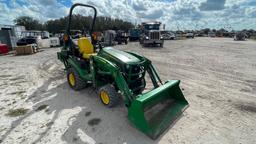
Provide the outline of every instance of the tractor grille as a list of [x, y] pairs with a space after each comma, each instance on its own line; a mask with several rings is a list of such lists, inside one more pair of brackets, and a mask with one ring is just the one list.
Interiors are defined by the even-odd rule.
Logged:
[[160, 35], [159, 32], [150, 32], [150, 39], [160, 39]]

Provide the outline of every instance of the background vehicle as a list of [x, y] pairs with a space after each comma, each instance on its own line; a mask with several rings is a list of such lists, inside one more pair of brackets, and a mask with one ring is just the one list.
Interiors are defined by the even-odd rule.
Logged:
[[60, 41], [58, 37], [50, 37], [50, 33], [46, 31], [36, 31], [32, 30], [30, 31], [24, 31], [21, 33], [22, 37], [22, 38], [17, 41], [17, 46], [19, 46], [31, 44], [37, 44], [39, 48], [46, 47], [51, 47], [58, 46], [60, 45]]
[[128, 37], [127, 33], [123, 32], [125, 31], [119, 30], [118, 30], [115, 37], [115, 41], [119, 44], [125, 43], [126, 45], [128, 42]]
[[140, 44], [142, 44], [144, 46], [148, 46], [149, 44], [154, 45], [158, 45], [159, 43], [160, 47], [163, 47], [164, 41], [162, 37], [161, 36], [160, 31], [160, 27], [161, 23], [159, 22], [146, 22], [142, 23], [142, 33], [140, 37]]
[[211, 31], [209, 32], [208, 33], [208, 37], [216, 37], [216, 33], [215, 33]]
[[29, 44], [37, 44], [37, 40], [39, 36], [40, 37], [43, 39], [45, 38], [49, 38], [49, 33], [38, 31], [31, 30], [29, 31], [24, 31], [21, 33], [21, 37], [23, 37], [17, 41], [17, 46], [21, 46]]
[[239, 32], [235, 34], [234, 39], [236, 41], [242, 41], [246, 40], [246, 34], [242, 32]]
[[114, 30], [107, 30], [105, 31], [104, 31], [103, 35], [103, 39], [102, 39], [104, 46], [111, 46], [116, 45], [115, 41], [116, 33]]
[[138, 41], [140, 38], [141, 30], [138, 28], [132, 28], [134, 29], [130, 29], [129, 32], [129, 40], [132, 41]]
[[174, 33], [166, 33], [161, 35], [164, 40], [172, 40], [176, 39], [176, 37]]
[[190, 32], [189, 32], [188, 33], [187, 32], [185, 36], [187, 37], [185, 38], [194, 38], [194, 33]]
[[1, 44], [1, 41], [0, 43], [0, 54], [7, 54], [9, 51], [8, 46], [5, 44]]
[[21, 46], [31, 44], [36, 44], [37, 42], [37, 38], [36, 37], [28, 36], [23, 38], [22, 38], [17, 41], [17, 46]]

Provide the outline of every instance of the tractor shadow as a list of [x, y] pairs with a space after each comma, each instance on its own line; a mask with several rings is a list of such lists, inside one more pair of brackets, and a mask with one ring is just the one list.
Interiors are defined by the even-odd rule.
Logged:
[[[54, 139], [56, 137], [47, 137], [52, 133], [60, 128], [56, 126], [56, 122], [61, 120], [61, 125], [65, 124], [66, 130], [62, 133], [57, 135], [61, 135], [59, 139], [68, 143], [79, 143], [83, 144], [94, 143], [138, 143], [142, 144], [157, 143], [160, 138], [154, 141], [142, 133], [131, 125], [127, 118], [127, 111], [125, 107], [121, 102], [116, 108], [106, 108], [101, 102], [96, 92], [96, 90], [91, 87], [87, 87], [86, 89], [79, 91], [73, 91], [66, 82], [56, 84], [54, 88], [48, 89], [56, 80], [62, 80], [66, 77], [60, 76], [48, 80], [32, 94], [25, 100], [34, 103], [33, 108], [28, 113], [23, 116], [12, 122], [11, 127], [6, 133], [1, 136], [1, 142], [5, 143], [4, 142], [7, 137], [19, 126], [31, 116], [37, 113], [38, 108], [43, 105], [48, 105], [48, 110], [44, 112], [48, 114], [54, 114], [49, 123], [48, 121], [47, 127], [32, 143], [42, 142], [44, 138], [50, 139]], [[71, 110], [75, 108], [79, 108], [81, 110], [77, 113], [72, 115], [65, 119], [62, 118], [68, 116], [62, 115], [63, 111]], [[29, 137], [33, 137], [33, 135], [25, 135]], [[37, 123], [35, 120], [33, 123]]]

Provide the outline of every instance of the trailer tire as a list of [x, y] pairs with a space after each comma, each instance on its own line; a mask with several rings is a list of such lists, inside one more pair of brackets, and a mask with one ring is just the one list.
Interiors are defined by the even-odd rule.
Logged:
[[115, 89], [112, 85], [108, 84], [100, 88], [98, 93], [102, 103], [106, 106], [110, 108], [115, 106], [118, 103], [119, 99], [119, 98]]
[[85, 81], [82, 79], [80, 77], [77, 71], [73, 68], [69, 68], [67, 71], [67, 80], [69, 84], [70, 87], [76, 91], [78, 91], [86, 87], [87, 84], [86, 81]]

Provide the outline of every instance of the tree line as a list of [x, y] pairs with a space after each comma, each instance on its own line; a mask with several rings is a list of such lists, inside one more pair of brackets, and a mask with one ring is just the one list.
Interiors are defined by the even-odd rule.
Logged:
[[[51, 33], [60, 33], [65, 31], [68, 21], [68, 16], [57, 19], [51, 20], [49, 20], [43, 23], [41, 23], [37, 20], [31, 17], [27, 16], [20, 16], [14, 20], [15, 25], [20, 25], [25, 26], [26, 30], [41, 30], [41, 31], [45, 30], [50, 32]], [[113, 19], [108, 17], [100, 16], [98, 17], [97, 17], [95, 22], [94, 31], [99, 31], [103, 32], [105, 30], [122, 30], [127, 31], [135, 26], [131, 23], [120, 19]], [[88, 31], [90, 30], [93, 19], [93, 17], [89, 16], [83, 16], [78, 14], [72, 16], [71, 29], [72, 30], [83, 30]]]

